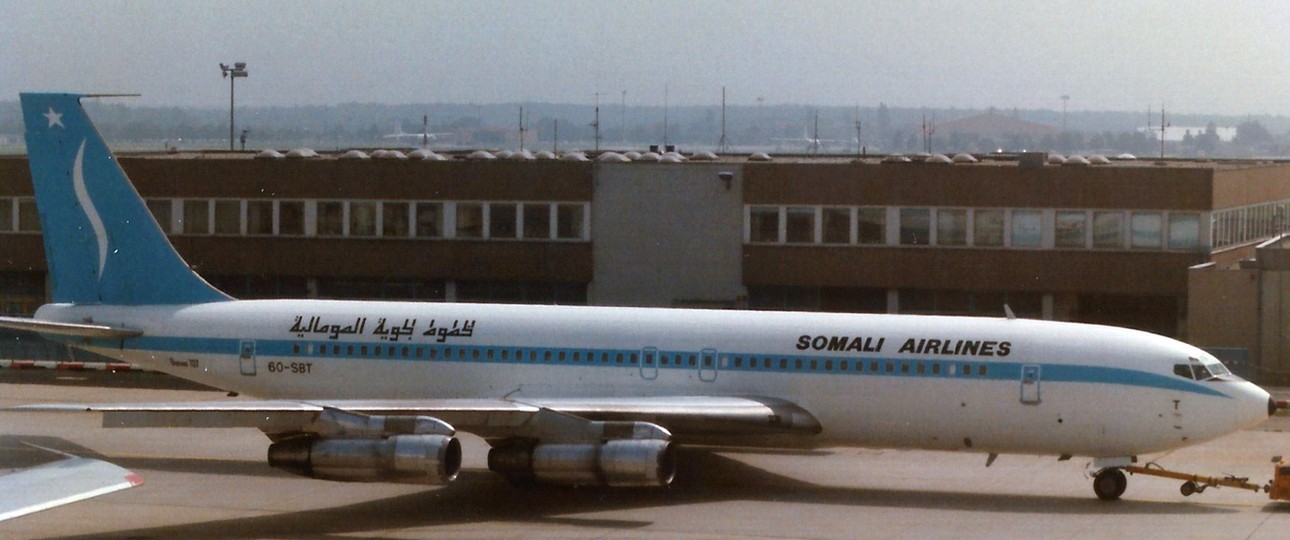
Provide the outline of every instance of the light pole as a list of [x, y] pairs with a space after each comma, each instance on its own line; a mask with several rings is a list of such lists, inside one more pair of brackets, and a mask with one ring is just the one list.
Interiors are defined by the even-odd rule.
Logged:
[[237, 62], [231, 67], [225, 64], [219, 63], [223, 78], [228, 78], [230, 82], [230, 112], [229, 135], [229, 147], [230, 151], [234, 151], [234, 85], [236, 78], [249, 76], [245, 62]]

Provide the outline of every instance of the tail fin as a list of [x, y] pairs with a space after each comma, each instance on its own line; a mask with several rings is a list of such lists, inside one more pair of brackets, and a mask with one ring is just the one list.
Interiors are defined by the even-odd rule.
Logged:
[[194, 273], [175, 251], [89, 119], [77, 94], [24, 93], [20, 96], [26, 130], [25, 137], [51, 283], [52, 301], [56, 303], [133, 305], [186, 304], [231, 300]]

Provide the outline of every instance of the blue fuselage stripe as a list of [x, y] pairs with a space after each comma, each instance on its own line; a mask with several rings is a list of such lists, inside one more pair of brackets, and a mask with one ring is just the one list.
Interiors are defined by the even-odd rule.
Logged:
[[[813, 356], [684, 350], [569, 348], [518, 346], [491, 346], [413, 343], [264, 340], [242, 340], [225, 338], [163, 337], [145, 337], [126, 339], [124, 349], [176, 355], [188, 354], [239, 355], [242, 341], [254, 341], [256, 356], [307, 358], [313, 360], [361, 360], [419, 362], [450, 362], [578, 367], [626, 367], [651, 372], [655, 370], [689, 370], [778, 374], [801, 374], [1009, 381], [1020, 381], [1023, 365], [1039, 366], [1040, 384], [1063, 382], [1118, 385], [1162, 389], [1222, 397], [1228, 396], [1204, 383], [1168, 374], [1160, 374], [1118, 367], [1011, 361], [919, 358]], [[104, 342], [97, 345], [113, 347], [119, 342]]]

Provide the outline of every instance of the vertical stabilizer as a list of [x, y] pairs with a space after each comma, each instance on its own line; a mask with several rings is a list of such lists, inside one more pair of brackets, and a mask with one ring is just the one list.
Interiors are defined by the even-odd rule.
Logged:
[[86, 114], [77, 94], [24, 93], [20, 95], [25, 125], [25, 137], [51, 283], [54, 303], [137, 305], [202, 303], [231, 299], [196, 275], [175, 251]]

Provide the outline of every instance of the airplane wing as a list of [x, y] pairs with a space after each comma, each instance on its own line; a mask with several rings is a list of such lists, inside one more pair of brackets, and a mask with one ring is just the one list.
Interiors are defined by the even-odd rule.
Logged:
[[822, 427], [816, 418], [800, 406], [777, 399], [741, 396], [671, 396], [667, 397], [535, 399], [345, 400], [297, 401], [288, 400], [77, 404], [37, 404], [0, 408], [7, 412], [100, 412], [104, 427], [176, 427], [201, 428], [254, 427], [270, 435], [308, 432], [323, 412], [329, 409], [368, 416], [429, 416], [443, 421], [455, 428], [488, 438], [512, 435], [542, 410], [548, 410], [593, 421], [645, 421], [664, 427], [680, 442], [704, 444], [747, 439], [749, 443], [771, 435], [805, 436], [819, 433]]
[[0, 521], [6, 520], [140, 485], [143, 481], [140, 477], [123, 468], [100, 460], [80, 457], [27, 443], [27, 446], [65, 456], [60, 460], [0, 475]]

